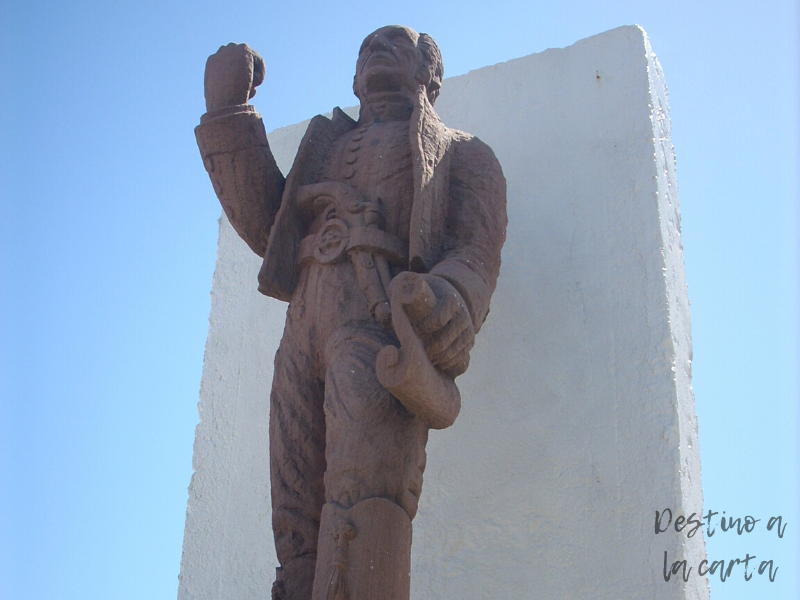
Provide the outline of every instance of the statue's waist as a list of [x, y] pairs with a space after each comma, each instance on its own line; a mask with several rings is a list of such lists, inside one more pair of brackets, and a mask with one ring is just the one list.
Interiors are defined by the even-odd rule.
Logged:
[[308, 235], [301, 240], [298, 253], [298, 266], [314, 260], [323, 264], [339, 262], [355, 252], [384, 257], [389, 264], [408, 265], [408, 244], [397, 237], [373, 226], [364, 226], [348, 227], [343, 220], [336, 218], [328, 220], [315, 234]]

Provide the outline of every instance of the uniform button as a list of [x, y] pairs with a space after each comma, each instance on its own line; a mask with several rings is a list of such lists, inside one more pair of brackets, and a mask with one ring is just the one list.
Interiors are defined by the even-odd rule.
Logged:
[[357, 154], [350, 154], [352, 155], [347, 156], [345, 160], [345, 161], [348, 165], [352, 165], [356, 162], [358, 157]]
[[351, 179], [355, 174], [355, 169], [352, 167], [348, 167], [345, 169], [344, 176], [347, 179]]
[[355, 152], [361, 148], [360, 143], [354, 141], [348, 146], [348, 150], [352, 151], [350, 152]]
[[353, 142], [354, 141], [359, 141], [363, 139], [364, 135], [363, 133], [359, 133], [351, 138]]

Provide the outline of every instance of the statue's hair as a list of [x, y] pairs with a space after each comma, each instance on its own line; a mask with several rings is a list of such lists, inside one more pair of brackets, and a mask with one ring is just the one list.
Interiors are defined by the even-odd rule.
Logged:
[[420, 33], [417, 42], [417, 46], [423, 56], [424, 66], [426, 73], [426, 86], [429, 101], [433, 104], [438, 96], [442, 85], [444, 70], [441, 53], [434, 39], [426, 33]]

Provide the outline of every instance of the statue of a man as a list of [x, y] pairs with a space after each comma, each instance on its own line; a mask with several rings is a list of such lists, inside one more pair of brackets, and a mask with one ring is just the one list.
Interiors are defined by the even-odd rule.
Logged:
[[[441, 56], [433, 38], [401, 26], [388, 26], [369, 34], [360, 48], [353, 87], [361, 105], [358, 122], [336, 108], [331, 119], [318, 116], [311, 121], [286, 179], [273, 160], [260, 115], [247, 103], [264, 77], [264, 61], [246, 45], [228, 44], [208, 59], [205, 77], [206, 112], [196, 130], [197, 141], [213, 186], [231, 224], [252, 250], [264, 259], [259, 276], [259, 291], [289, 303], [285, 331], [276, 357], [270, 408], [270, 456], [273, 529], [280, 566], [272, 597], [290, 600], [408, 600], [411, 529], [421, 491], [429, 429], [450, 426], [461, 404], [453, 379], [466, 371], [475, 336], [485, 319], [498, 274], [506, 224], [506, 189], [502, 170], [490, 148], [471, 135], [444, 127], [433, 108], [444, 77]], [[404, 381], [395, 371], [407, 368]]]

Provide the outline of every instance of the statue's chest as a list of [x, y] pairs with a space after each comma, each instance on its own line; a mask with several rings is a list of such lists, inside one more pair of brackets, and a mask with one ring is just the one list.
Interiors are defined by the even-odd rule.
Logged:
[[337, 140], [326, 160], [323, 179], [342, 182], [354, 187], [363, 195], [372, 200], [380, 199], [385, 215], [385, 230], [407, 242], [413, 195], [413, 177], [411, 153], [409, 138], [409, 125], [407, 121], [391, 121], [358, 127]]

